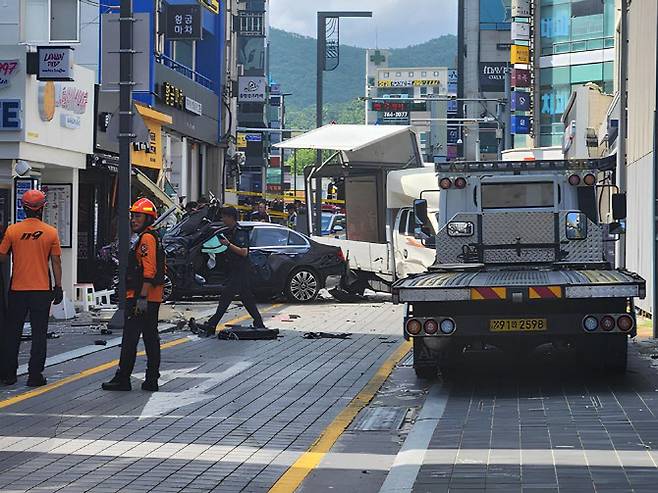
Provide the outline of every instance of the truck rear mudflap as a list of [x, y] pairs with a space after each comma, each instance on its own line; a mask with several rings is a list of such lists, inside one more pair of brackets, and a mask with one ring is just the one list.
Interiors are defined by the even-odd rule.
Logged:
[[395, 302], [485, 301], [505, 301], [513, 303], [522, 303], [552, 300], [581, 299], [644, 298], [646, 293], [645, 280], [636, 274], [620, 270], [567, 270], [557, 271], [525, 270], [503, 271], [451, 271], [431, 272], [410, 277], [396, 282], [393, 287], [393, 297]]

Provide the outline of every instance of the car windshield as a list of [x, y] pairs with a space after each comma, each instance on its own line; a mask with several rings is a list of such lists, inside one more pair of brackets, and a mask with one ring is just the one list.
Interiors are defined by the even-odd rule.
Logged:
[[530, 208], [542, 208], [553, 207], [554, 202], [553, 187], [553, 182], [538, 182], [536, 183], [495, 183], [483, 184], [481, 193], [482, 199], [482, 209], [507, 209]]

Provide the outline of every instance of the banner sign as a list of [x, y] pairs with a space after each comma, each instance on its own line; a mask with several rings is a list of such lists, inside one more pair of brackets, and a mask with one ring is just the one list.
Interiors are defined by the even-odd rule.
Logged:
[[433, 87], [441, 85], [441, 80], [433, 79], [420, 79], [416, 80], [378, 80], [378, 87], [414, 87], [433, 86]]
[[8, 87], [11, 83], [13, 77], [18, 71], [19, 61], [16, 59], [12, 60], [0, 60], [0, 89]]
[[525, 69], [521, 69], [514, 68], [512, 71], [512, 87], [521, 87], [526, 88], [531, 87], [531, 72]]
[[57, 229], [59, 235], [60, 243], [62, 248], [72, 248], [72, 199], [73, 195], [72, 191], [73, 187], [72, 183], [56, 184], [43, 184], [42, 186], [42, 191], [46, 194], [47, 202], [43, 215], [43, 221]]
[[515, 112], [518, 111], [522, 112], [526, 112], [531, 110], [531, 100], [530, 93], [523, 91], [515, 91], [512, 93], [511, 104], [511, 111]]
[[37, 79], [41, 81], [46, 81], [50, 80], [57, 81], [73, 81], [73, 67], [71, 53], [71, 48], [67, 46], [62, 47], [50, 46], [40, 46], [37, 48], [38, 62], [38, 66]]
[[511, 39], [514, 41], [520, 40], [524, 41], [528, 41], [530, 38], [530, 24], [525, 22], [513, 22], [511, 25]]
[[238, 84], [238, 102], [266, 102], [267, 86], [267, 77], [260, 77], [240, 76]]
[[511, 60], [510, 60], [512, 64], [530, 64], [530, 52], [529, 47], [526, 46], [512, 45], [510, 55], [511, 53]]
[[459, 127], [448, 126], [447, 129], [447, 143], [450, 144], [457, 144], [457, 143], [459, 139]]
[[0, 99], [0, 131], [20, 131], [22, 128], [21, 112], [22, 106], [22, 101], [19, 99]]
[[512, 0], [511, 7], [511, 13], [512, 17], [530, 17], [531, 15], [530, 6], [531, 0]]
[[513, 115], [511, 118], [511, 131], [513, 134], [526, 135], [530, 134], [531, 126], [531, 117], [529, 116]]
[[166, 9], [166, 15], [165, 38], [169, 40], [202, 40], [202, 25], [201, 6], [197, 4], [195, 5], [184, 5], [168, 5]]
[[505, 92], [505, 72], [508, 64], [505, 62], [480, 62], [480, 77], [479, 75], [480, 83], [480, 92]]

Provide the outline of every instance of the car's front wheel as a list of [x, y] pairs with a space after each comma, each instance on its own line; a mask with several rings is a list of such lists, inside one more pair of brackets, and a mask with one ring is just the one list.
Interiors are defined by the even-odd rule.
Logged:
[[302, 268], [295, 271], [288, 280], [286, 288], [286, 294], [289, 301], [297, 303], [306, 303], [315, 300], [321, 287], [320, 277], [313, 270]]

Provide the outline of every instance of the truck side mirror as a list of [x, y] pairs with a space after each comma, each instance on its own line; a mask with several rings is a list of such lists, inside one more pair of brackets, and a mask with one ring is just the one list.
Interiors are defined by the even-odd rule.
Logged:
[[425, 240], [430, 238], [432, 229], [427, 210], [428, 207], [427, 200], [423, 199], [414, 200], [413, 208], [415, 220], [415, 236], [419, 239]]
[[587, 238], [587, 218], [585, 214], [581, 212], [569, 212], [566, 217], [566, 236], [568, 240], [582, 240]]
[[624, 220], [627, 216], [627, 198], [625, 193], [617, 193], [612, 195], [612, 207], [613, 219], [616, 221]]

